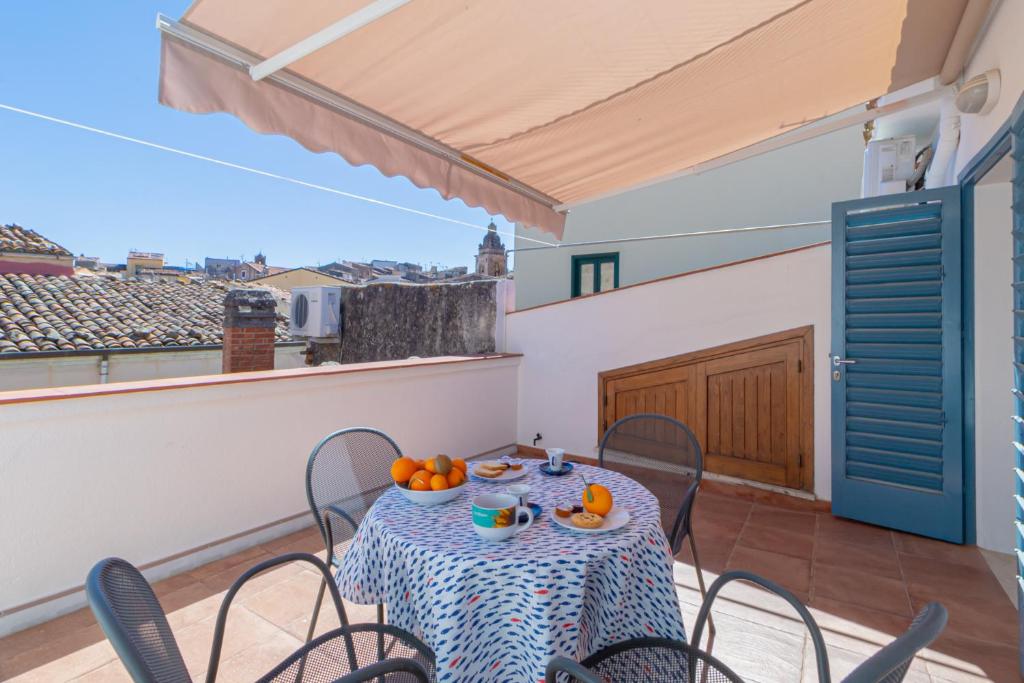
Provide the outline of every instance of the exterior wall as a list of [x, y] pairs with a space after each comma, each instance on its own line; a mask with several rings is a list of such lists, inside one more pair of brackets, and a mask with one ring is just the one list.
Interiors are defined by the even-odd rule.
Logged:
[[831, 467], [830, 430], [831, 381], [827, 355], [831, 331], [831, 249], [823, 245], [538, 308], [510, 313], [506, 321], [506, 349], [524, 354], [519, 377], [518, 443], [530, 444], [537, 431], [544, 435], [538, 446], [564, 448], [571, 453], [596, 457], [598, 413], [598, 372], [808, 325], [814, 325], [814, 492], [819, 498], [830, 499]]
[[978, 185], [975, 190], [975, 321], [975, 486], [977, 545], [1006, 553], [1014, 544], [1014, 528], [1011, 522], [1014, 512], [1012, 469], [1014, 465], [1011, 443], [1014, 439], [1013, 423], [1007, 418], [1014, 413], [1013, 396], [1008, 389], [1013, 385], [1012, 366], [1012, 265], [1008, 255], [1012, 253], [1011, 222], [1011, 190], [1009, 182], [990, 185]]
[[126, 265], [126, 273], [133, 276], [139, 269], [162, 269], [164, 264], [163, 258], [135, 257], [128, 257]]
[[0, 255], [0, 273], [43, 275], [63, 275], [70, 276], [74, 274], [74, 262], [73, 257], [63, 256], [6, 253]]
[[[169, 381], [162, 390], [89, 395], [50, 400], [0, 393], [0, 474], [2, 573], [0, 596], [0, 635], [84, 605], [81, 585], [92, 564], [114, 554], [144, 566], [184, 552], [184, 557], [160, 563], [146, 571], [153, 581], [311, 523], [305, 495], [304, 470], [310, 451], [324, 435], [347, 426], [370, 426], [384, 430], [410, 455], [441, 453], [470, 456], [507, 448], [515, 439], [518, 357], [498, 357], [489, 359], [451, 359], [387, 364], [375, 367], [319, 368], [203, 378], [194, 383]], [[67, 596], [22, 610], [16, 607], [70, 590]], [[138, 391], [145, 383], [104, 386], [103, 390]], [[218, 541], [263, 527], [267, 528], [226, 544]], [[213, 547], [189, 553], [211, 542]]]
[[[860, 127], [852, 127], [694, 176], [685, 177], [588, 204], [569, 212], [563, 242], [574, 242], [812, 221], [829, 220], [832, 202], [860, 197], [864, 143]], [[515, 252], [518, 309], [570, 298], [570, 263], [573, 255], [619, 251], [620, 286], [828, 240], [829, 225], [615, 244]], [[549, 234], [517, 226], [517, 234], [551, 242]], [[516, 250], [539, 246], [523, 239], [516, 239]]]
[[[0, 392], [18, 390], [96, 384], [101, 382], [100, 368], [101, 356], [97, 355], [63, 356], [19, 359], [7, 357], [0, 359]], [[112, 383], [207, 375], [221, 373], [223, 352], [219, 349], [193, 350], [150, 352], [148, 353], [113, 353], [108, 355], [108, 381]], [[279, 369], [291, 369], [304, 367], [303, 346], [276, 346], [274, 368]]]
[[[977, 185], [975, 193], [975, 417], [976, 422], [975, 455], [977, 544], [1003, 553], [1013, 547], [1012, 452], [1009, 445], [1013, 438], [1012, 424], [1007, 417], [1013, 413], [1011, 365], [1012, 304], [1011, 285], [1010, 189], [1006, 183], [991, 185]], [[954, 168], [958, 175], [1008, 119], [1024, 92], [1024, 42], [1020, 38], [1020, 30], [1024, 23], [1024, 1], [1002, 1], [964, 72], [965, 80], [997, 67], [1001, 72], [1001, 94], [996, 106], [986, 115], [961, 115], [960, 138]]]
[[496, 279], [475, 282], [419, 285], [391, 283], [374, 283], [342, 290], [341, 363], [352, 363], [418, 357], [491, 353], [497, 348], [495, 333], [499, 311]]
[[985, 115], [961, 115], [960, 141], [955, 162], [955, 168], [957, 175], [989, 141], [1001, 125], [1006, 122], [1024, 91], [1024, 43], [1021, 39], [1021, 29], [1024, 25], [1024, 3], [1019, 0], [1003, 0], [991, 20], [988, 28], [964, 72], [965, 80], [997, 67], [1001, 73], [1001, 94], [998, 102], [992, 111]]
[[305, 269], [296, 269], [254, 280], [253, 284], [272, 286], [282, 290], [290, 291], [295, 287], [324, 285], [335, 286], [354, 286], [349, 283], [325, 274]]

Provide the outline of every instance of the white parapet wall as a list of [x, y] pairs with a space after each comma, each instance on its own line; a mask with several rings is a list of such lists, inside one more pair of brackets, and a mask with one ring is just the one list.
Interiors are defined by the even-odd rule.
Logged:
[[814, 495], [830, 500], [830, 371], [827, 358], [831, 332], [831, 248], [824, 244], [677, 276], [591, 296], [510, 313], [507, 318], [507, 351], [524, 354], [519, 381], [518, 440], [528, 446], [538, 432], [544, 436], [539, 446], [563, 448], [572, 453], [596, 457], [598, 410], [598, 372], [673, 356], [809, 325], [814, 327]]
[[518, 356], [440, 358], [0, 393], [0, 631], [0, 636], [84, 605], [81, 587], [92, 564], [114, 554], [144, 567], [153, 581], [312, 523], [304, 489], [305, 466], [311, 449], [329, 432], [351, 426], [377, 427], [392, 436], [406, 454], [424, 456], [441, 452], [464, 457], [511, 450], [515, 442]]

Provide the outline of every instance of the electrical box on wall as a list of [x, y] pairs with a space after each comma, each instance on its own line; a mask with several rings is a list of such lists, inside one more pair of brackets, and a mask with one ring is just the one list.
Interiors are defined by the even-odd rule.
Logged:
[[864, 169], [862, 187], [862, 197], [868, 197], [906, 192], [906, 181], [913, 176], [916, 151], [915, 137], [911, 135], [881, 140], [873, 140], [868, 143], [864, 157]]
[[317, 339], [315, 338], [336, 337], [339, 331], [341, 300], [341, 286], [336, 286], [293, 287], [290, 308], [289, 331], [293, 337]]

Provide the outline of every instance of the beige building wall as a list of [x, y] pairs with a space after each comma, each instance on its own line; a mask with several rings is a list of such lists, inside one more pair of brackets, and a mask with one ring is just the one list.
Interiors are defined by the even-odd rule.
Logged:
[[135, 257], [128, 257], [126, 264], [126, 274], [135, 275], [138, 269], [162, 269], [164, 264], [163, 258]]
[[275, 287], [282, 290], [289, 291], [296, 287], [324, 285], [333, 286], [353, 286], [352, 284], [326, 274], [308, 269], [302, 268], [287, 271], [273, 275], [253, 280], [252, 284], [260, 286], [265, 285]]

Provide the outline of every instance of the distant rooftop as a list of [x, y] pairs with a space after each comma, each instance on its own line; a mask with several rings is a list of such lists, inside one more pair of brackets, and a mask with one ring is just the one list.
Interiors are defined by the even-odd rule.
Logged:
[[[68, 350], [94, 350], [151, 347], [181, 347], [218, 344], [222, 343], [223, 301], [228, 287], [220, 283], [142, 282], [92, 276], [76, 276], [0, 274], [0, 354]], [[287, 319], [279, 314], [275, 334], [276, 341], [288, 341]]]
[[164, 253], [149, 252], [133, 251], [129, 251], [128, 258], [151, 259], [164, 259]]
[[36, 254], [42, 255], [65, 256], [72, 257], [72, 252], [31, 230], [15, 224], [0, 226], [0, 252]]

